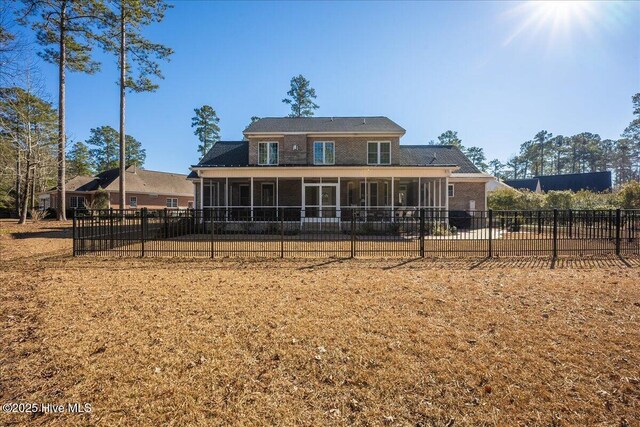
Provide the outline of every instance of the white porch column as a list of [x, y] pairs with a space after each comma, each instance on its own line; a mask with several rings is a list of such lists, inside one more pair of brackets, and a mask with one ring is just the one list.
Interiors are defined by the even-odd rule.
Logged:
[[250, 213], [251, 221], [253, 221], [254, 217], [254, 182], [253, 177], [250, 177]]
[[337, 208], [336, 214], [339, 221], [341, 217], [341, 202], [340, 198], [341, 190], [341, 179], [339, 175], [338, 177], [338, 182], [336, 198], [336, 210]]
[[364, 180], [365, 186], [365, 214], [366, 214], [368, 210], [369, 200], [369, 191], [367, 179], [366, 175]]
[[228, 186], [229, 182], [228, 181], [228, 177], [226, 177], [225, 180], [225, 219], [228, 220], [229, 212], [229, 190]]
[[204, 194], [203, 190], [204, 186], [203, 182], [203, 178], [201, 175], [200, 180], [200, 209], [203, 209], [204, 207], [203, 202], [204, 204]]
[[280, 178], [276, 177], [276, 186], [275, 193], [276, 191], [275, 198], [276, 211], [278, 211], [279, 207], [279, 179]]
[[445, 219], [448, 226], [449, 224], [449, 198], [448, 185], [449, 185], [448, 181], [448, 177], [449, 176], [445, 177]]
[[395, 198], [394, 183], [395, 179], [393, 176], [391, 179], [391, 219], [394, 220], [395, 220]]
[[422, 192], [421, 177], [419, 177], [418, 180], [418, 208], [421, 208], [422, 204]]

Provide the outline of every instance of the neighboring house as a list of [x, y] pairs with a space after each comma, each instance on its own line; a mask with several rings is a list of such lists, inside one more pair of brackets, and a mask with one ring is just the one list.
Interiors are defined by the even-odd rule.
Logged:
[[[194, 199], [192, 184], [186, 179], [186, 175], [146, 170], [131, 166], [126, 169], [125, 181], [126, 185], [126, 208], [148, 208], [152, 209], [169, 208], [192, 208]], [[119, 169], [111, 169], [94, 176], [77, 176], [66, 183], [66, 209], [82, 208], [91, 204], [97, 191], [104, 190], [109, 194], [109, 204], [111, 208], [119, 209]], [[50, 208], [57, 209], [57, 192], [55, 188], [39, 195], [39, 208], [44, 209]]]
[[504, 182], [499, 180], [498, 178], [494, 178], [494, 179], [486, 183], [486, 191], [489, 193], [499, 190], [513, 190], [514, 188], [508, 185]]
[[244, 132], [245, 141], [218, 141], [198, 164], [192, 166], [189, 178], [195, 185], [196, 207], [221, 208], [227, 212], [250, 212], [251, 218], [258, 218], [278, 207], [296, 207], [301, 219], [323, 217], [348, 219], [349, 207], [396, 209], [396, 211], [411, 207], [463, 211], [486, 210], [486, 183], [495, 178], [482, 172], [456, 147], [445, 145], [401, 145], [400, 140], [405, 133], [404, 129], [386, 117], [309, 117], [305, 118], [263, 118], [249, 125]]
[[541, 176], [536, 177], [540, 182], [540, 186], [544, 192], [555, 190], [570, 190], [576, 192], [582, 190], [587, 190], [595, 192], [603, 192], [612, 190], [612, 178], [610, 170], [602, 172], [595, 172], [557, 175]]
[[526, 179], [517, 179], [505, 180], [504, 183], [508, 186], [517, 190], [526, 190], [537, 193], [542, 193], [542, 189], [538, 178], [528, 178]]
[[558, 191], [569, 190], [575, 192], [582, 190], [587, 190], [595, 192], [611, 191], [612, 187], [611, 171], [604, 172], [595, 172], [557, 175], [539, 176], [532, 178], [525, 179], [505, 180], [504, 183], [516, 189], [523, 189], [539, 193], [551, 191]]

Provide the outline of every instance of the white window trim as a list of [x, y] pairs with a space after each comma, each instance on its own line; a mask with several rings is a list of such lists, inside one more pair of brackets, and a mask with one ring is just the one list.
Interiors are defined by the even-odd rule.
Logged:
[[[132, 208], [136, 208], [138, 207], [137, 200], [137, 196], [130, 196], [129, 203], [129, 207]], [[135, 203], [132, 203], [133, 200], [135, 200]]]
[[[392, 163], [391, 146], [391, 141], [367, 141], [367, 148], [366, 146], [367, 152], [366, 151], [367, 159], [367, 165], [389, 165]], [[381, 163], [381, 147], [384, 143], [389, 144], [389, 163]], [[377, 144], [377, 162], [369, 162], [369, 144]]]
[[[335, 149], [335, 141], [314, 141], [313, 152], [314, 165], [335, 165], [336, 152]], [[326, 158], [325, 145], [329, 144], [333, 145], [333, 162], [330, 163], [326, 162]], [[322, 144], [322, 153], [323, 161], [319, 163], [317, 161], [316, 163], [315, 152], [315, 144]]]
[[[259, 142], [258, 143], [258, 165], [265, 166], [270, 166], [279, 165], [279, 156], [280, 152], [279, 147], [279, 142], [277, 141], [261, 141]], [[276, 162], [274, 163], [269, 163], [269, 158], [270, 152], [268, 148], [270, 144], [276, 144], [277, 149], [276, 150]], [[260, 163], [260, 146], [263, 144], [267, 145], [267, 163]]]
[[[165, 206], [168, 208], [178, 208], [178, 198], [166, 198], [166, 202]], [[175, 206], [173, 205], [173, 201], [175, 201]]]
[[[455, 185], [451, 183], [449, 183], [447, 189], [447, 194], [449, 198], [454, 197], [455, 197]], [[452, 189], [451, 193], [450, 195], [449, 189]]]

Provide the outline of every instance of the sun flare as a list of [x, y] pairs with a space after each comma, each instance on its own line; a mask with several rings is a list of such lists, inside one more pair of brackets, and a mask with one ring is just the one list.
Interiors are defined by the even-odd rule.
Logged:
[[557, 42], [577, 33], [589, 33], [595, 24], [595, 19], [598, 14], [598, 3], [591, 1], [561, 1], [544, 0], [540, 1], [529, 1], [521, 4], [509, 11], [509, 14], [519, 19], [520, 23], [505, 42], [505, 46], [509, 44], [515, 39], [525, 35], [537, 35], [542, 32], [548, 37], [550, 42]]

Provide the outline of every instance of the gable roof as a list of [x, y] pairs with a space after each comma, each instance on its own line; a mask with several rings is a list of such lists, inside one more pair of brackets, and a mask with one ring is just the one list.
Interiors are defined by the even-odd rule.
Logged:
[[461, 150], [452, 145], [400, 145], [400, 165], [405, 166], [449, 166], [454, 165], [460, 168], [453, 173], [482, 173], [468, 158]]
[[250, 124], [244, 131], [245, 134], [278, 133], [363, 133], [405, 134], [405, 130], [387, 117], [379, 116], [374, 117], [272, 117], [262, 118]]
[[[173, 195], [192, 195], [193, 191], [192, 183], [188, 182], [187, 175], [141, 169], [130, 165], [125, 171], [126, 187], [126, 192], [137, 193], [145, 193]], [[67, 191], [72, 192], [95, 191], [99, 189], [115, 192], [119, 192], [119, 169], [115, 168], [102, 172], [94, 177], [86, 176], [79, 176], [69, 180], [66, 184]]]
[[611, 171], [605, 171], [603, 172], [596, 172], [556, 175], [540, 176], [534, 177], [540, 181], [541, 188], [544, 192], [555, 190], [570, 190], [576, 192], [582, 190], [588, 190], [596, 192], [601, 192], [611, 190], [612, 186]]
[[530, 191], [535, 192], [539, 191], [540, 187], [539, 188], [540, 181], [536, 178], [529, 178], [525, 179], [520, 179], [504, 180], [504, 184], [505, 184], [515, 189], [529, 190]]

